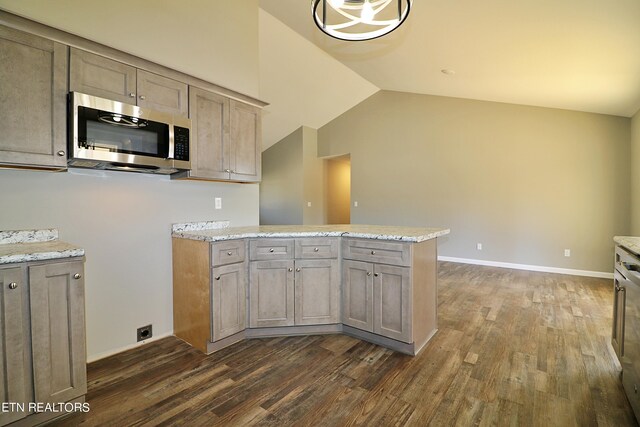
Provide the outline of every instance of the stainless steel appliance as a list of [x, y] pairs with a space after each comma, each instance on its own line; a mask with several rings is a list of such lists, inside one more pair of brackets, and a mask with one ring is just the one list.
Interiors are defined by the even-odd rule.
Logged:
[[[618, 245], [616, 249], [615, 276], [615, 283], [616, 300], [624, 303], [622, 307], [614, 308], [614, 334], [617, 328], [619, 351], [621, 358], [623, 387], [637, 419], [640, 419], [640, 259], [633, 254]], [[615, 319], [621, 314], [619, 309], [623, 310], [623, 321], [621, 326]], [[623, 342], [619, 342], [621, 336]]]
[[163, 174], [169, 174], [190, 169], [190, 136], [191, 120], [181, 116], [177, 116], [72, 91], [69, 96], [69, 153], [68, 166], [77, 167]]

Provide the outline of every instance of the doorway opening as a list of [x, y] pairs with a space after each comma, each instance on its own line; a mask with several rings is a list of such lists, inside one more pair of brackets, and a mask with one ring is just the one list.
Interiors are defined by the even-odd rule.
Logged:
[[351, 224], [350, 212], [351, 202], [351, 163], [350, 154], [349, 154], [325, 160], [325, 176], [326, 180], [325, 193], [326, 201], [325, 205], [326, 209], [326, 218], [327, 224]]

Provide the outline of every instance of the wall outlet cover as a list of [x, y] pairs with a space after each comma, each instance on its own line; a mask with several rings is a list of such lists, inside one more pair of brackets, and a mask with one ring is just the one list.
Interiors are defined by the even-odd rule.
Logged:
[[152, 336], [152, 326], [151, 324], [138, 328], [137, 331], [137, 342], [143, 341], [151, 338]]

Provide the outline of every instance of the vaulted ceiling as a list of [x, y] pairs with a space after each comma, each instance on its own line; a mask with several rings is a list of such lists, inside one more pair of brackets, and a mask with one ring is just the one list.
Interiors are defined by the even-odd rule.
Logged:
[[[346, 42], [333, 39], [318, 31], [310, 16], [310, 0], [260, 0], [260, 7], [367, 80], [382, 89], [512, 103], [609, 114], [630, 117], [640, 109], [640, 1], [636, 0], [482, 0], [414, 0], [411, 16], [400, 29], [382, 38], [364, 42]], [[442, 73], [443, 69], [453, 70], [455, 74], [449, 75]]]

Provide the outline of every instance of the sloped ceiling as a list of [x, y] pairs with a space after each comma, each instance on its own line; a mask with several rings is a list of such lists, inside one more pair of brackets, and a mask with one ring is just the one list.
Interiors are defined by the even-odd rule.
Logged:
[[303, 125], [316, 129], [322, 126], [379, 90], [377, 87], [298, 34], [265, 11], [260, 10], [259, 19], [260, 73], [260, 97], [270, 104], [263, 110], [263, 151]]
[[[506, 0], [414, 0], [412, 12], [406, 23], [393, 33], [380, 39], [364, 42], [345, 42], [332, 39], [319, 32], [310, 17], [310, 0], [260, 0], [260, 7], [372, 83], [383, 89], [585, 111], [629, 117], [640, 109], [640, 0], [524, 0], [520, 1]], [[452, 76], [441, 73], [442, 69], [455, 70]]]

